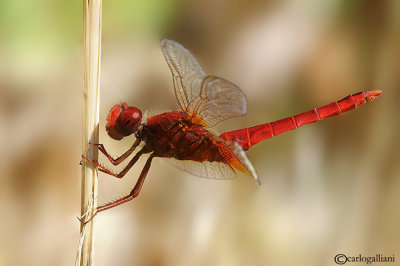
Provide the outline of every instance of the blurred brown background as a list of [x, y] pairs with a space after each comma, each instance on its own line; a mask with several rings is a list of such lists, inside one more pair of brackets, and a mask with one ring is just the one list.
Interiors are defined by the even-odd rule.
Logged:
[[[241, 87], [248, 99], [248, 116], [220, 123], [216, 130], [222, 132], [267, 122], [305, 111], [363, 90], [382, 89], [383, 93], [379, 99], [347, 114], [296, 130], [256, 145], [248, 153], [264, 184], [259, 188], [249, 176], [240, 175], [236, 180], [220, 181], [192, 177], [160, 159], [154, 160], [140, 196], [132, 202], [103, 213], [96, 218], [96, 265], [334, 265], [333, 258], [338, 252], [351, 256], [380, 254], [400, 258], [400, 196], [399, 134], [400, 130], [399, 102], [400, 96], [400, 2], [396, 0], [328, 0], [243, 1], [116, 0], [103, 2], [103, 35], [101, 79], [101, 140], [112, 154], [121, 154], [132, 144], [133, 137], [123, 142], [110, 140], [104, 130], [106, 115], [113, 104], [125, 101], [153, 114], [179, 108], [173, 94], [171, 75], [159, 47], [159, 40], [164, 37], [176, 40], [192, 51], [207, 72], [226, 78]], [[73, 265], [79, 236], [80, 182], [82, 85], [82, 1], [10, 1], [0, 0], [0, 215], [0, 265]], [[122, 181], [103, 174], [99, 174], [99, 202], [105, 202], [128, 193], [133, 186], [143, 165], [142, 159]]]

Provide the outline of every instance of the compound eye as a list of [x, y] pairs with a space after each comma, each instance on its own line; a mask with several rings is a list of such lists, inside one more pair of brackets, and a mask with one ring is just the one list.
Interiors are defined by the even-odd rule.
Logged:
[[122, 134], [127, 134], [129, 135], [135, 132], [138, 128], [141, 122], [142, 117], [142, 113], [141, 112], [138, 108], [134, 107], [129, 107], [121, 113], [118, 119], [118, 123]]
[[125, 103], [119, 105], [114, 105], [111, 109], [108, 115], [107, 120], [106, 130], [107, 130], [109, 136], [114, 139], [119, 140], [126, 136], [128, 136], [137, 131], [137, 130], [140, 125], [142, 117], [142, 113], [138, 108], [134, 107], [130, 107]]

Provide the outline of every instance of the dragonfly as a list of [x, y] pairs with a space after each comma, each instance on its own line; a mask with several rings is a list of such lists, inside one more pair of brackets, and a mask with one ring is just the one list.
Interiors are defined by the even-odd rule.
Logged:
[[127, 151], [117, 158], [111, 157], [102, 144], [93, 144], [115, 166], [126, 160], [143, 141], [142, 147], [119, 173], [115, 173], [96, 161], [91, 160], [83, 156], [84, 159], [95, 164], [100, 171], [118, 178], [123, 178], [142, 155], [149, 154], [135, 186], [128, 195], [97, 207], [95, 214], [115, 207], [130, 201], [138, 196], [144, 183], [153, 159], [157, 157], [170, 158], [176, 166], [194, 175], [207, 178], [224, 179], [234, 178], [239, 171], [249, 175], [261, 186], [261, 182], [253, 166], [245, 153], [249, 148], [261, 141], [308, 124], [352, 110], [376, 98], [381, 94], [381, 90], [365, 91], [350, 95], [340, 100], [306, 112], [275, 121], [247, 128], [226, 132], [218, 136], [210, 131], [211, 127], [229, 118], [245, 115], [247, 111], [247, 99], [239, 87], [227, 80], [213, 75], [207, 75], [191, 52], [175, 41], [164, 38], [161, 42], [161, 48], [172, 74], [175, 95], [181, 110], [167, 112], [144, 119], [141, 110], [125, 103], [114, 105], [108, 114], [107, 118], [106, 131], [111, 138], [117, 140], [133, 135], [137, 138]]

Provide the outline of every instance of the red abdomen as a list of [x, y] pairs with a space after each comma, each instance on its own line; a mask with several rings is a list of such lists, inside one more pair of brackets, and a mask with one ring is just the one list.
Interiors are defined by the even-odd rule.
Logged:
[[365, 91], [350, 95], [340, 100], [318, 108], [300, 114], [264, 124], [248, 128], [227, 132], [220, 135], [221, 138], [227, 140], [235, 140], [245, 151], [257, 143], [290, 130], [293, 130], [304, 125], [316, 122], [329, 117], [336, 116], [344, 112], [355, 109], [360, 105], [364, 104], [378, 97], [381, 93], [381, 91]]
[[172, 157], [181, 160], [208, 161], [224, 161], [219, 151], [217, 144], [222, 141], [202, 126], [192, 123], [186, 119], [180, 111], [173, 111], [150, 117], [143, 128], [143, 139], [146, 143], [148, 145], [152, 147], [156, 156], [163, 157]]

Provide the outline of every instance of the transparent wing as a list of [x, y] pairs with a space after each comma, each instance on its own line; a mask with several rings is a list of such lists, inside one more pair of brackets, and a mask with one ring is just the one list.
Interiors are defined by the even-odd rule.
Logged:
[[208, 76], [204, 78], [199, 95], [192, 100], [188, 108], [191, 119], [194, 123], [202, 124], [211, 127], [224, 120], [230, 118], [244, 115], [247, 111], [247, 101], [245, 96], [238, 86], [222, 78], [212, 76]]
[[188, 160], [179, 160], [173, 159], [168, 161], [170, 161], [172, 165], [186, 172], [199, 177], [215, 179], [232, 179], [237, 176], [236, 172], [228, 165], [224, 163], [220, 162], [207, 162], [209, 161], [200, 162]]
[[206, 161], [200, 162], [188, 160], [177, 160], [175, 159], [169, 160], [174, 166], [187, 172], [194, 175], [205, 178], [220, 179], [232, 179], [236, 177], [235, 169], [239, 171], [243, 172], [252, 176], [259, 185], [261, 185], [261, 181], [258, 176], [254, 168], [244, 152], [236, 142], [228, 142], [225, 144], [218, 144], [219, 151], [224, 159], [224, 162], [210, 162]]
[[239, 87], [224, 79], [213, 76], [206, 76], [205, 72], [192, 54], [185, 48], [177, 42], [166, 39], [161, 40], [161, 48], [172, 73], [176, 98], [181, 108], [187, 115], [189, 120], [195, 123], [210, 127], [226, 119], [246, 114], [247, 110], [247, 102], [245, 96]]
[[262, 183], [249, 159], [247, 158], [246, 154], [240, 146], [234, 141], [232, 142], [226, 142], [229, 147], [229, 151], [233, 153], [235, 155], [234, 162], [230, 164], [234, 167], [240, 171], [247, 173], [252, 176], [257, 183], [259, 185], [263, 184]]
[[175, 92], [175, 94], [182, 111], [187, 112], [188, 106], [200, 93], [200, 91], [203, 80], [206, 76], [205, 72], [192, 54], [180, 44], [172, 40], [164, 39], [161, 42], [161, 48], [172, 73]]

